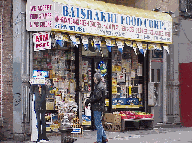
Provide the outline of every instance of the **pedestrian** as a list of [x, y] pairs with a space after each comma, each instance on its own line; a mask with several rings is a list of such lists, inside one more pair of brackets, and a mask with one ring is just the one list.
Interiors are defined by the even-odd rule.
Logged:
[[94, 123], [96, 127], [97, 131], [97, 141], [94, 143], [103, 143], [108, 142], [108, 140], [106, 136], [105, 132], [102, 125], [102, 114], [104, 110], [105, 102], [105, 89], [102, 81], [101, 80], [101, 74], [99, 73], [95, 73], [94, 78], [95, 86], [95, 90], [94, 88], [93, 94], [90, 98], [86, 100], [85, 104], [86, 108], [90, 102], [92, 104], [92, 108], [94, 117]]
[[[46, 105], [46, 94], [49, 94], [49, 91], [47, 86], [45, 85], [40, 85], [35, 84], [31, 85], [31, 94], [35, 94], [35, 109], [37, 120], [38, 136], [37, 142], [40, 142], [40, 140], [49, 141], [49, 140], [46, 135], [46, 123], [45, 119]], [[42, 125], [42, 131], [41, 128], [41, 123]], [[39, 92], [39, 88], [41, 89]]]

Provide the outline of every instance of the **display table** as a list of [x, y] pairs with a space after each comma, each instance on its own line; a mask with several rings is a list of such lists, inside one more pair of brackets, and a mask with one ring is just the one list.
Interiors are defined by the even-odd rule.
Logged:
[[150, 118], [144, 118], [142, 119], [122, 119], [121, 122], [122, 126], [121, 124], [122, 128], [122, 131], [125, 131], [125, 126], [126, 122], [130, 122], [130, 126], [132, 124], [133, 125], [134, 123], [134, 126], [128, 128], [135, 128], [140, 129], [141, 126], [149, 127], [151, 124], [152, 121], [153, 123], [154, 119]]

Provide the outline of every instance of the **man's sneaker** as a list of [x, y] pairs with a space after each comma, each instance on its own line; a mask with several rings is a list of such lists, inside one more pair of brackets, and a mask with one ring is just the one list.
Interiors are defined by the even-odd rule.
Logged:
[[104, 143], [108, 142], [108, 139], [102, 139], [102, 143]]

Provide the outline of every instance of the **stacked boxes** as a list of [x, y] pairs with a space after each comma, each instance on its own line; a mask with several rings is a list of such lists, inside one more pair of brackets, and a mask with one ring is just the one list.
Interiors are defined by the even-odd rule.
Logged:
[[121, 131], [121, 116], [110, 113], [105, 113], [104, 120], [104, 129], [110, 131], [114, 132], [119, 131]]

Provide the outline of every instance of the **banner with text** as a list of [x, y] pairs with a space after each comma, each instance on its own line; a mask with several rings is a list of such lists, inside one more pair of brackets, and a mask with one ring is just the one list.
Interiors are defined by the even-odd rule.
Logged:
[[[168, 44], [172, 43], [172, 23], [171, 21], [152, 19], [132, 16], [114, 13], [97, 10], [93, 9], [83, 8], [77, 6], [69, 5], [63, 3], [59, 3], [55, 2], [52, 4], [46, 1], [46, 5], [39, 5], [33, 5], [29, 6], [29, 15], [27, 15], [29, 21], [27, 21], [28, 25], [28, 30], [32, 31], [36, 29], [40, 29], [45, 30], [43, 29], [61, 31], [66, 32], [79, 33], [89, 35], [94, 35], [107, 37], [136, 40], [164, 43], [168, 43]], [[43, 19], [44, 23], [39, 22]]]

